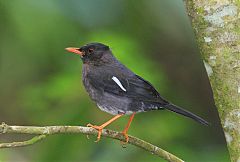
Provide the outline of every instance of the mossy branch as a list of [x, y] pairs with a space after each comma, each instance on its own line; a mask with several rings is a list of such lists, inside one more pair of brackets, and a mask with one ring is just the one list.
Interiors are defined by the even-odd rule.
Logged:
[[[0, 148], [10, 148], [28, 146], [40, 141], [46, 138], [47, 136], [55, 134], [80, 134], [93, 135], [97, 135], [97, 131], [95, 129], [87, 127], [79, 126], [47, 126], [43, 127], [33, 126], [11, 126], [4, 123], [3, 122], [0, 126], [0, 134], [28, 134], [37, 135], [32, 138], [32, 139], [25, 141], [18, 142], [4, 143], [0, 143]], [[138, 138], [133, 136], [129, 136], [129, 143], [145, 150], [166, 160], [170, 162], [183, 162], [183, 160], [168, 152], [150, 143]], [[106, 129], [103, 129], [102, 136], [122, 141], [126, 140], [125, 139], [125, 138], [122, 134], [122, 133]]]

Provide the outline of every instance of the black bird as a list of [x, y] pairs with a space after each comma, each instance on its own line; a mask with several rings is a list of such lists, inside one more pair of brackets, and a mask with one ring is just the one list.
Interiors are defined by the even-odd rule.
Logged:
[[131, 114], [130, 118], [126, 127], [122, 132], [126, 139], [126, 142], [128, 142], [128, 137], [127, 132], [134, 117], [135, 113], [148, 111], [155, 110], [169, 110], [193, 119], [201, 124], [208, 125], [208, 122], [198, 116], [175, 105], [162, 98], [156, 89], [147, 81], [134, 73], [116, 59], [108, 46], [100, 43], [90, 43], [78, 48], [74, 48], [72, 47], [66, 48], [66, 50], [74, 53], [80, 55], [83, 62], [82, 77], [84, 86], [86, 90], [89, 94], [92, 100], [96, 102], [97, 105], [101, 110], [116, 116], [110, 120], [100, 126], [89, 124], [87, 126], [94, 128], [98, 130], [98, 134], [97, 141], [99, 141], [102, 133], [102, 129], [120, 117], [126, 114], [128, 115]]

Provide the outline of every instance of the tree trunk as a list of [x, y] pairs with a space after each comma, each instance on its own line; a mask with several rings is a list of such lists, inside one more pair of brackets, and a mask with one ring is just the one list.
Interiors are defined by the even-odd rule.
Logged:
[[240, 6], [240, 0], [186, 0], [185, 3], [188, 15], [189, 15], [195, 34], [197, 42], [211, 85], [213, 92], [215, 103], [218, 110], [228, 147], [231, 159], [232, 162], [240, 162], [240, 12], [239, 14]]

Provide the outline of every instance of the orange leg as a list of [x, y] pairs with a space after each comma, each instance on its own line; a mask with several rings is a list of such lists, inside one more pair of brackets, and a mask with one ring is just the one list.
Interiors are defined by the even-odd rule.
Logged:
[[126, 140], [125, 143], [128, 143], [129, 139], [128, 134], [127, 133], [133, 119], [135, 114], [137, 113], [134, 112], [130, 117], [128, 122], [125, 128], [122, 132], [122, 133], [125, 137]]
[[87, 124], [87, 126], [95, 129], [98, 130], [98, 134], [97, 139], [95, 142], [98, 142], [100, 140], [102, 132], [102, 129], [113, 122], [114, 121], [121, 117], [121, 116], [125, 114], [119, 114], [115, 116], [111, 119], [103, 124], [99, 126], [90, 124], [91, 123]]

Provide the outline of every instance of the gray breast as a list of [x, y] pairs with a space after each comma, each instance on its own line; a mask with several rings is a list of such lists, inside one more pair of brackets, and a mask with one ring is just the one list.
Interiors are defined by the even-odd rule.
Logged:
[[91, 67], [87, 64], [83, 64], [82, 75], [82, 80], [83, 84], [91, 99], [95, 101], [96, 102], [101, 99], [101, 95], [98, 93], [96, 93], [96, 89], [92, 86], [88, 77], [89, 72]]

